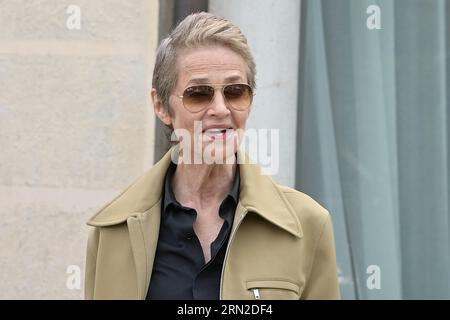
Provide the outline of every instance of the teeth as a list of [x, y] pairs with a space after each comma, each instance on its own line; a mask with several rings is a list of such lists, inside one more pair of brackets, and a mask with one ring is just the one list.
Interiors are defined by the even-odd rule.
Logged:
[[214, 133], [223, 133], [227, 130], [225, 129], [219, 129], [213, 128], [215, 129], [210, 129], [206, 130], [207, 132]]

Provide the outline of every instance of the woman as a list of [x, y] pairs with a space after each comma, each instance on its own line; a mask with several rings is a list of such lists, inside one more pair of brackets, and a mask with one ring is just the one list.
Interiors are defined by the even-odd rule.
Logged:
[[255, 85], [255, 65], [245, 37], [238, 28], [226, 20], [207, 13], [189, 15], [161, 44], [157, 53], [151, 95], [156, 115], [167, 127], [172, 129], [179, 141], [157, 164], [124, 192], [98, 212], [87, 224], [95, 227], [89, 236], [87, 257], [85, 290], [87, 299], [338, 299], [339, 295], [332, 224], [328, 212], [304, 193], [276, 184], [270, 177], [261, 174], [259, 166], [250, 163], [247, 156], [238, 150], [250, 111]]

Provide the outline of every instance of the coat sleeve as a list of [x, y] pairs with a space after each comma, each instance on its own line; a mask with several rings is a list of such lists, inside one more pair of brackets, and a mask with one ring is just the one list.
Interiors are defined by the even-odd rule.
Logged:
[[337, 271], [335, 246], [333, 228], [330, 214], [326, 211], [325, 221], [323, 224], [321, 234], [319, 237], [316, 247], [309, 277], [302, 295], [302, 299], [313, 299], [317, 300], [328, 299], [340, 299], [340, 292]]
[[86, 257], [85, 278], [85, 299], [90, 300], [94, 299], [95, 283], [96, 273], [97, 255], [99, 239], [99, 228], [95, 228], [90, 230], [88, 238], [87, 247]]

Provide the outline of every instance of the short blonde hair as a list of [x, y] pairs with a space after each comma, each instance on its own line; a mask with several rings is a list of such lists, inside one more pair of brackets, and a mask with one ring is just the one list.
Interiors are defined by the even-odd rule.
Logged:
[[155, 89], [163, 104], [166, 110], [170, 113], [169, 100], [172, 91], [175, 86], [178, 79], [177, 59], [180, 52], [184, 49], [193, 48], [217, 44], [222, 45], [232, 50], [241, 56], [247, 64], [248, 68], [247, 74], [248, 84], [254, 89], [256, 85], [255, 79], [256, 73], [256, 67], [246, 38], [239, 28], [226, 19], [204, 12], [198, 12], [190, 15], [180, 22], [174, 30], [170, 33], [168, 37], [162, 40], [157, 50], [155, 65], [153, 73], [152, 85]]

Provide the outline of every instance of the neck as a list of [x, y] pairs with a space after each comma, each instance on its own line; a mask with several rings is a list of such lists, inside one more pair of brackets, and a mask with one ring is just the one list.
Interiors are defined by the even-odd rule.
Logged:
[[175, 172], [172, 183], [175, 196], [180, 203], [186, 206], [200, 208], [209, 206], [213, 203], [220, 203], [231, 189], [237, 167], [235, 162], [231, 164], [188, 164], [180, 163]]

